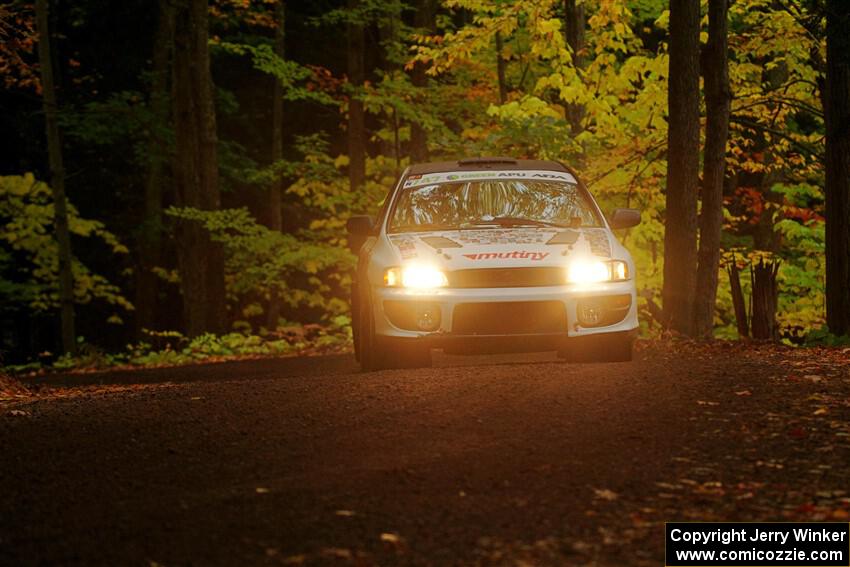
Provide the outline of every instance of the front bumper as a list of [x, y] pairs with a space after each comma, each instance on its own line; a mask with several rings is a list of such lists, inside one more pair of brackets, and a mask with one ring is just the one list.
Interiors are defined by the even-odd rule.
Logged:
[[[372, 304], [374, 311], [375, 331], [378, 336], [401, 339], [426, 339], [436, 348], [450, 347], [454, 343], [474, 341], [485, 341], [497, 344], [501, 342], [520, 344], [524, 343], [555, 344], [570, 338], [610, 333], [632, 333], [638, 326], [635, 285], [633, 280], [618, 282], [609, 282], [584, 286], [570, 285], [543, 287], [503, 288], [476, 288], [468, 289], [446, 288], [421, 292], [398, 288], [372, 287]], [[527, 328], [512, 330], [508, 320], [498, 333], [468, 332], [467, 328], [456, 328], [454, 319], [456, 307], [471, 304], [504, 304], [516, 302], [551, 302], [564, 308], [565, 320], [556, 330], [549, 326], [543, 333]], [[598, 326], [584, 326], [579, 320], [577, 308], [580, 302], [595, 298], [602, 298], [627, 295], [631, 299], [628, 309], [622, 319], [610, 325]], [[400, 326], [393, 324], [392, 319], [398, 320], [397, 315], [392, 317], [385, 310], [387, 306], [407, 303], [431, 304], [439, 310], [439, 326], [432, 330], [411, 330], [409, 325]]]

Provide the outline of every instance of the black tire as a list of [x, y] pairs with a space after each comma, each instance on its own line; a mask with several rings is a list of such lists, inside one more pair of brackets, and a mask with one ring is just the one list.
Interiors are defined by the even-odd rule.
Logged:
[[633, 349], [634, 335], [630, 333], [612, 333], [575, 339], [570, 339], [565, 347], [558, 351], [558, 356], [572, 362], [588, 363], [599, 362], [630, 362], [633, 358]]
[[356, 300], [352, 300], [352, 324], [351, 322], [352, 330], [352, 340], [354, 349], [355, 359], [359, 363], [361, 359], [361, 323], [360, 302]]
[[398, 339], [398, 340], [388, 340], [384, 350], [387, 356], [386, 363], [388, 368], [403, 368], [407, 369], [431, 367], [432, 365], [431, 351], [425, 344], [415, 340], [410, 340]]
[[385, 369], [404, 368], [409, 369], [413, 368], [430, 367], [432, 363], [430, 348], [424, 343], [413, 340], [396, 339], [375, 336], [374, 315], [369, 301], [363, 300], [361, 304], [358, 335], [359, 341], [359, 358], [361, 369], [365, 372], [375, 371]]
[[380, 341], [376, 340], [374, 329], [374, 316], [371, 307], [371, 303], [367, 300], [361, 300], [360, 307], [358, 342], [359, 360], [362, 371], [367, 372], [379, 370], [387, 367], [386, 360], [386, 354]]

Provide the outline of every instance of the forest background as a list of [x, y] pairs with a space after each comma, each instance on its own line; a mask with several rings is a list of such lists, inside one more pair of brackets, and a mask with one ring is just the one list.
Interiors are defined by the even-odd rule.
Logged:
[[[0, 347], [5, 362], [18, 369], [50, 365], [155, 364], [238, 354], [274, 354], [345, 344], [349, 339], [348, 293], [354, 258], [347, 245], [344, 222], [353, 214], [373, 213], [408, 163], [487, 155], [563, 160], [579, 171], [605, 211], [631, 206], [642, 211], [642, 225], [618, 235], [635, 256], [642, 332], [731, 339], [750, 335], [793, 344], [844, 344], [850, 311], [847, 285], [833, 308], [832, 333], [827, 324], [826, 129], [828, 29], [843, 21], [817, 0], [673, 1], [674, 12], [664, 0], [314, 0], [131, 0], [120, 3], [13, 0], [0, 9], [0, 145]], [[696, 236], [712, 232], [709, 210], [716, 212], [717, 239]], [[674, 110], [673, 88], [685, 93], [683, 109]], [[674, 196], [667, 188], [672, 176], [684, 180]], [[758, 270], [767, 267], [769, 278], [760, 284]], [[670, 144], [680, 132], [687, 144]], [[718, 124], [729, 130], [724, 144]]]

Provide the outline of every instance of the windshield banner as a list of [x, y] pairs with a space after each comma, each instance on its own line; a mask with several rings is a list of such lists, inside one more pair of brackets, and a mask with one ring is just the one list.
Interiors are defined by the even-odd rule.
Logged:
[[448, 172], [420, 175], [412, 175], [406, 178], [403, 187], [407, 188], [428, 185], [454, 182], [477, 181], [496, 179], [519, 179], [563, 181], [572, 184], [577, 184], [576, 179], [570, 174], [566, 172], [561, 172], [538, 170], [502, 170], [500, 171], [478, 171]]

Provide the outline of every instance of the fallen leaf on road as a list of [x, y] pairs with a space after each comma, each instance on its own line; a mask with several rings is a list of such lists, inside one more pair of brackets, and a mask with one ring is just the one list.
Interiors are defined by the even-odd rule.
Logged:
[[18, 417], [30, 416], [29, 412], [28, 412], [21, 410], [12, 410], [8, 412], [8, 415]]
[[381, 541], [387, 543], [397, 544], [401, 542], [401, 538], [397, 534], [391, 533], [381, 533], [380, 538]]
[[736, 390], [735, 395], [740, 396], [751, 396], [752, 394], [753, 393], [749, 390], [743, 390], [741, 391], [737, 391]]
[[696, 402], [700, 405], [713, 406], [718, 406], [719, 402], [710, 401], [699, 400]]
[[583, 541], [575, 541], [572, 545], [573, 550], [579, 553], [587, 553], [593, 550], [593, 546]]
[[321, 550], [322, 555], [334, 557], [344, 559], [351, 559], [352, 553], [349, 549], [341, 548], [325, 548]]
[[828, 413], [828, 409], [823, 407], [821, 407], [814, 412], [813, 415], [824, 415]]
[[257, 487], [254, 491], [258, 494], [266, 494], [270, 492], [271, 491], [267, 488], [263, 487]]
[[718, 481], [709, 481], [703, 483], [695, 488], [694, 491], [696, 494], [705, 495], [721, 496], [725, 494], [722, 483]]
[[613, 501], [618, 498], [618, 494], [610, 490], [606, 489], [594, 489], [595, 497], [608, 501]]
[[351, 517], [355, 515], [355, 512], [350, 510], [336, 510], [335, 513], [337, 516], [346, 517]]

